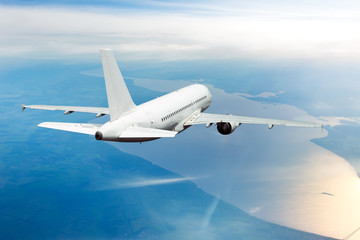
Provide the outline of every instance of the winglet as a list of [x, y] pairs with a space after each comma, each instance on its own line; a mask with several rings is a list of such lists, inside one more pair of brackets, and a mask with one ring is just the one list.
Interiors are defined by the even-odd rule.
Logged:
[[23, 105], [25, 104], [20, 104], [22, 107], [22, 111], [24, 111], [25, 110], [27, 106]]

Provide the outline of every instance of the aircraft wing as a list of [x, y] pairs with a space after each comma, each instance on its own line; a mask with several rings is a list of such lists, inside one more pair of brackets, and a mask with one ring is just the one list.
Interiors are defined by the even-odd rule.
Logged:
[[21, 104], [23, 111], [27, 108], [32, 109], [51, 110], [60, 110], [64, 111], [64, 114], [69, 114], [75, 112], [97, 113], [97, 116], [102, 116], [110, 113], [108, 108], [96, 107], [90, 107], [70, 106], [64, 106], [44, 105], [25, 105]]
[[38, 127], [41, 127], [55, 129], [60, 130], [73, 132], [87, 134], [91, 135], [95, 135], [96, 131], [103, 125], [99, 124], [95, 124], [75, 123], [55, 122], [43, 122], [38, 125]]
[[191, 117], [184, 125], [205, 124], [210, 124], [222, 122], [229, 122], [239, 124], [261, 124], [268, 125], [269, 129], [276, 125], [284, 126], [299, 127], [308, 127], [313, 128], [322, 127], [322, 124], [310, 122], [293, 121], [274, 119], [262, 118], [242, 116], [227, 115], [221, 114], [198, 113]]

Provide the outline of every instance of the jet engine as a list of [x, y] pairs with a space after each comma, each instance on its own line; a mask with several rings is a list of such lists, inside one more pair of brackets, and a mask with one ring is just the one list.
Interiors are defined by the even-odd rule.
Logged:
[[231, 134], [231, 133], [235, 131], [235, 129], [241, 124], [239, 123], [223, 122], [218, 122], [217, 125], [217, 129], [220, 134], [225, 135]]

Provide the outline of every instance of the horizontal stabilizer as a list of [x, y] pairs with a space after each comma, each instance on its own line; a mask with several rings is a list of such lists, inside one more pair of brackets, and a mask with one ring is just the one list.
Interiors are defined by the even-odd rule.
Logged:
[[43, 122], [38, 125], [38, 127], [41, 127], [55, 129], [60, 130], [73, 132], [87, 134], [91, 135], [95, 135], [96, 131], [103, 125], [99, 124], [94, 124], [74, 123], [54, 122]]
[[123, 131], [119, 138], [156, 138], [171, 137], [175, 137], [175, 135], [179, 132], [173, 131], [164, 130], [158, 129], [149, 128], [135, 127], [130, 127]]

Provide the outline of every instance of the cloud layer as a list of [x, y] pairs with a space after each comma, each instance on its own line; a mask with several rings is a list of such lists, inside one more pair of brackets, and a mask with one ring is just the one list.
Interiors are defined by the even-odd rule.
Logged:
[[[0, 52], [2, 56], [36, 56], [49, 57], [53, 54], [65, 54], [82, 56], [92, 53], [98, 49], [107, 47], [119, 51], [125, 59], [149, 59], [170, 60], [204, 58], [220, 59], [229, 58], [260, 57], [269, 58], [335, 58], [360, 59], [360, 35], [357, 18], [351, 12], [337, 11], [322, 12], [318, 11], [311, 13], [303, 11], [297, 13], [285, 10], [277, 11], [270, 9], [263, 10], [237, 7], [231, 9], [229, 5], [225, 9], [215, 5], [205, 6], [183, 5], [181, 9], [187, 8], [186, 12], [166, 12], [122, 9], [111, 10], [104, 8], [97, 9], [88, 7], [83, 8], [55, 7], [18, 7], [0, 6], [0, 35]], [[156, 3], [161, 6], [166, 3]]]

